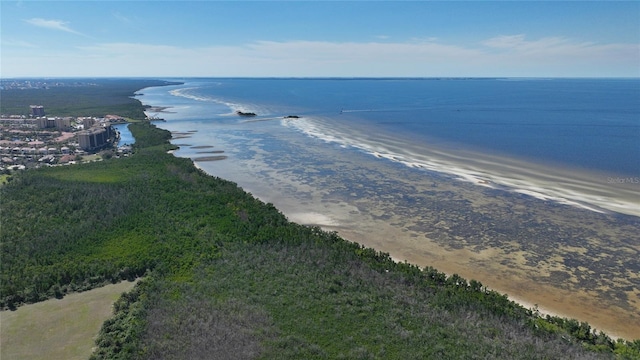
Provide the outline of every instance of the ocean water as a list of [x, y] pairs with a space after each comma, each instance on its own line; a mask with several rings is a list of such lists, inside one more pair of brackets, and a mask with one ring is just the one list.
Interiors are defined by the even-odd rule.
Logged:
[[[166, 119], [155, 124], [174, 133], [172, 142], [180, 146], [175, 156], [190, 157], [199, 168], [212, 175], [231, 180], [265, 202], [271, 202], [292, 221], [335, 231], [344, 238], [390, 254], [395, 259], [474, 279], [531, 307], [536, 303], [541, 311], [579, 319], [610, 333], [631, 338], [640, 338], [640, 158], [640, 80], [534, 79], [182, 79], [183, 85], [143, 89], [139, 100], [158, 109], [148, 114]], [[256, 116], [238, 116], [235, 111], [254, 112]]]
[[[341, 150], [320, 161], [324, 162], [363, 153], [381, 162], [394, 162], [419, 172], [434, 172], [462, 181], [600, 212], [611, 211], [640, 216], [640, 80], [636, 79], [185, 79], [185, 85], [145, 89], [140, 99], [145, 104], [171, 107], [162, 115], [167, 121], [159, 125], [175, 132], [191, 130], [189, 145], [198, 147], [225, 143], [232, 160], [253, 159], [249, 151], [236, 147], [247, 141], [261, 142], [262, 150], [282, 158], [277, 152], [290, 147], [295, 140], [310, 146]], [[183, 146], [177, 155], [195, 158], [202, 153]], [[256, 117], [242, 117], [235, 114], [237, 110], [257, 113]], [[296, 159], [279, 166], [292, 167]], [[289, 115], [300, 116], [295, 119], [283, 119]], [[285, 153], [289, 157], [296, 157], [294, 151]]]

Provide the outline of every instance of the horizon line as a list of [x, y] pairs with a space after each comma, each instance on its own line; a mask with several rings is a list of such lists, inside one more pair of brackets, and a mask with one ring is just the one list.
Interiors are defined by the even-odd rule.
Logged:
[[4, 77], [0, 76], [0, 81], [11, 80], [36, 79], [289, 79], [294, 80], [298, 79], [303, 80], [329, 80], [333, 79], [340, 80], [374, 80], [378, 79], [385, 80], [389, 79], [408, 80], [475, 80], [514, 79], [534, 79], [538, 80], [565, 79], [619, 79], [640, 80], [640, 76], [24, 76]]

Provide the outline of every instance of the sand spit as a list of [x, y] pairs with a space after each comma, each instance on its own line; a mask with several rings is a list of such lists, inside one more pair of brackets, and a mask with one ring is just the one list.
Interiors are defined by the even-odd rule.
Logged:
[[172, 140], [175, 140], [189, 138], [193, 135], [193, 133], [187, 132], [172, 132]]
[[281, 120], [284, 118], [280, 117], [265, 117], [263, 118], [247, 120], [244, 120], [239, 123], [246, 123], [259, 122], [268, 121]]
[[194, 158], [191, 160], [198, 162], [217, 161], [227, 159], [228, 157], [224, 155], [220, 155], [222, 156], [214, 156], [200, 157]]
[[220, 154], [225, 152], [221, 150], [215, 150], [213, 151], [201, 151], [195, 153], [197, 154]]
[[172, 107], [164, 106], [150, 106], [145, 109], [146, 112], [161, 113], [174, 113], [166, 110]]

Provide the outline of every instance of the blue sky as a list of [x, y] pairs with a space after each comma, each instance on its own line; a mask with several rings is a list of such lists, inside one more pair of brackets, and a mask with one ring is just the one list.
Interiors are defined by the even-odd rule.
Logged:
[[347, 77], [370, 76], [374, 77], [503, 76], [530, 77], [640, 77], [640, 1], [598, 1], [592, 2], [454, 1], [446, 2], [424, 1], [255, 1], [12, 1], [0, 0], [0, 77], [85, 77], [122, 76], [145, 77], [231, 77], [235, 76], [262, 77]]

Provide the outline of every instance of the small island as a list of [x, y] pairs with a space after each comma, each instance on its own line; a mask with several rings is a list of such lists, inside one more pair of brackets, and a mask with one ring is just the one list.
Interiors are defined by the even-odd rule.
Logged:
[[252, 112], [247, 112], [239, 111], [240, 110], [236, 111], [236, 114], [240, 116], [256, 116], [256, 114]]
[[297, 115], [289, 115], [284, 117], [286, 119], [297, 119], [301, 117]]

